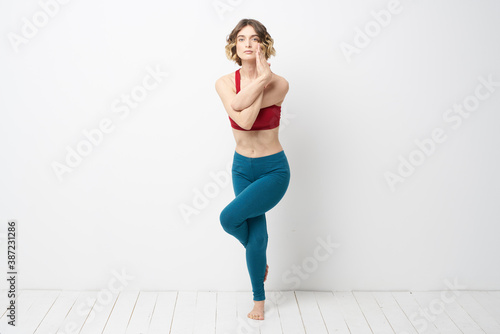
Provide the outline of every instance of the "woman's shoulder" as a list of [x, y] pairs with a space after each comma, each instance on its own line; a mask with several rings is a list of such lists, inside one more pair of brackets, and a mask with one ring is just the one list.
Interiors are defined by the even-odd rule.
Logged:
[[227, 84], [227, 85], [231, 84], [234, 85], [235, 83], [235, 72], [230, 72], [232, 73], [225, 74], [220, 77], [216, 80], [216, 84], [218, 82]]
[[286, 82], [287, 84], [287, 80], [284, 77], [277, 74], [273, 72], [272, 71], [273, 76], [272, 80], [276, 80], [274, 81], [284, 83]]
[[216, 90], [218, 85], [220, 88], [224, 87], [224, 89], [227, 89], [227, 87], [231, 87], [231, 88], [235, 94], [236, 90], [235, 85], [235, 74], [234, 72], [230, 72], [232, 73], [225, 74], [218, 78], [215, 82]]
[[288, 82], [284, 77], [277, 74], [273, 72], [272, 79], [270, 84], [275, 87], [279, 87], [284, 90], [288, 91], [289, 84], [288, 83]]

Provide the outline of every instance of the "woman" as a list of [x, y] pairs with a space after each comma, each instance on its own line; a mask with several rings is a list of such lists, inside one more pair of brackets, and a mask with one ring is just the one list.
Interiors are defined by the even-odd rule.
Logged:
[[216, 81], [215, 88], [221, 99], [229, 118], [236, 144], [232, 168], [232, 181], [236, 198], [224, 208], [220, 215], [220, 221], [224, 230], [235, 237], [246, 248], [246, 260], [252, 286], [254, 307], [247, 317], [263, 321], [265, 296], [264, 285], [268, 271], [266, 252], [268, 239], [265, 213], [274, 207], [282, 198], [287, 190], [290, 178], [290, 170], [287, 159], [278, 137], [281, 105], [288, 91], [288, 82], [282, 77], [272, 73], [266, 59], [275, 54], [274, 42], [264, 26], [259, 21], [251, 19], [242, 19], [227, 38], [226, 54], [229, 59], [234, 61], [242, 67], [236, 71], [223, 76]]

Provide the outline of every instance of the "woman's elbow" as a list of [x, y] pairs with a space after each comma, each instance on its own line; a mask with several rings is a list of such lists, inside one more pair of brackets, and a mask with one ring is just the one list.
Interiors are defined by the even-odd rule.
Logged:
[[231, 101], [231, 108], [236, 111], [240, 111], [242, 110], [240, 106], [233, 101], [232, 103]]
[[250, 130], [252, 128], [252, 124], [245, 123], [240, 125], [239, 125], [242, 129], [246, 130]]
[[237, 123], [239, 127], [245, 130], [250, 130], [252, 127], [254, 125], [249, 123], [251, 122], [241, 120]]

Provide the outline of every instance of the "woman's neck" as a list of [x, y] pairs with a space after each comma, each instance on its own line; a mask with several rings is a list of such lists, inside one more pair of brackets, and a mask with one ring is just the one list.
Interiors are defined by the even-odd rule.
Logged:
[[257, 78], [257, 72], [256, 65], [254, 60], [250, 61], [244, 61], [242, 62], [242, 66], [240, 70], [240, 74], [242, 78], [248, 79], [252, 80]]

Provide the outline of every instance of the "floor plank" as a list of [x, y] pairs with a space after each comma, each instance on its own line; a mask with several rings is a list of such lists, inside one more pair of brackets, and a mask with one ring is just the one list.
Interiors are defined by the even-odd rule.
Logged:
[[80, 332], [86, 320], [90, 314], [91, 307], [94, 303], [97, 297], [97, 293], [94, 291], [81, 291], [77, 299], [69, 311], [61, 325], [56, 333], [58, 334], [75, 333]]
[[457, 301], [462, 307], [479, 326], [485, 333], [490, 334], [496, 334], [500, 333], [500, 324], [495, 321], [494, 317], [485, 310], [472, 296], [472, 291], [460, 291]]
[[[399, 292], [391, 292], [394, 298], [399, 306], [403, 311], [414, 327], [418, 333], [433, 334], [439, 334], [439, 332], [434, 321], [423, 321], [419, 317], [419, 313], [423, 310], [415, 299], [412, 293], [408, 291], [401, 291]], [[435, 311], [433, 307], [431, 310], [433, 314], [431, 315], [435, 318], [437, 314], [442, 313], [444, 309], [440, 308]]]
[[361, 291], [357, 291], [352, 293], [353, 294], [359, 306], [367, 321], [370, 328], [373, 333], [382, 334], [393, 334], [395, 333], [384, 314], [378, 305], [377, 302], [371, 292]]
[[371, 334], [372, 332], [365, 317], [364, 316], [352, 292], [341, 292], [335, 291], [334, 294], [338, 299], [339, 305], [344, 318], [349, 329], [352, 334]]
[[500, 298], [500, 291], [487, 291], [488, 293], [498, 298]]
[[139, 295], [139, 291], [122, 290], [119, 294], [113, 308], [112, 309], [104, 328], [103, 334], [108, 334], [125, 333], [126, 329], [129, 324], [135, 306]]
[[446, 312], [450, 318], [456, 325], [464, 334], [484, 334], [484, 332], [474, 320], [470, 316], [456, 300], [456, 295], [450, 295], [450, 291], [443, 291], [439, 292], [419, 292], [416, 295], [419, 300], [422, 300], [421, 304], [430, 305], [432, 300], [438, 298], [438, 294], [442, 298], [447, 301]]
[[473, 298], [494, 318], [497, 323], [500, 323], [500, 298], [497, 298], [485, 291], [472, 291], [471, 293]]
[[156, 300], [158, 293], [156, 292], [148, 292], [144, 291], [139, 293], [138, 299], [136, 304], [128, 326], [125, 333], [128, 334], [146, 333], [148, 332], [153, 313]]
[[235, 292], [218, 292], [217, 295], [216, 325], [216, 334], [221, 334], [236, 333], [236, 329], [238, 325], [237, 316], [237, 297]]
[[193, 334], [215, 334], [216, 312], [216, 292], [198, 292], [197, 297], [195, 313], [195, 320]]
[[379, 306], [388, 320], [395, 333], [402, 334], [418, 334], [415, 328], [398, 304], [391, 293], [392, 292], [387, 292], [372, 292]]
[[194, 328], [194, 316], [196, 307], [196, 303], [197, 293], [192, 291], [179, 291], [177, 302], [175, 308], [174, 316], [172, 324], [171, 333], [174, 334], [188, 333], [192, 333]]
[[170, 333], [171, 327], [172, 325], [175, 307], [178, 295], [178, 292], [174, 291], [164, 291], [158, 293], [154, 308], [154, 310], [148, 334], [161, 334]]
[[415, 313], [416, 322], [420, 325], [415, 325], [418, 330], [420, 326], [427, 328], [432, 322], [439, 333], [450, 334], [461, 334], [462, 332], [450, 316], [449, 312], [453, 311], [455, 302], [454, 295], [450, 291], [445, 293], [435, 292], [413, 292], [412, 294], [416, 301], [419, 305], [419, 309]]
[[24, 320], [19, 323], [19, 329], [26, 333], [34, 333], [41, 323], [58, 297], [61, 291], [55, 290], [40, 290], [44, 294], [35, 300], [34, 304], [30, 308], [27, 313]]
[[69, 333], [88, 334], [122, 333], [127, 334], [236, 334], [380, 334], [500, 334], [500, 291], [387, 291], [383, 292], [359, 291], [350, 292], [326, 291], [266, 291], [265, 320], [254, 320], [247, 317], [254, 304], [252, 292], [141, 291], [124, 291], [112, 293], [103, 289], [99, 291], [29, 290], [18, 290], [16, 298], [17, 328], [7, 326], [6, 291], [0, 301], [5, 307], [0, 317], [0, 333], [25, 334], [65, 334]]
[[89, 334], [102, 333], [109, 319], [111, 313], [117, 301], [119, 295], [119, 291], [115, 292], [114, 293], [107, 289], [103, 289], [95, 292], [95, 299], [93, 303], [89, 312], [89, 315], [85, 321], [79, 334]]
[[318, 334], [328, 334], [326, 326], [315, 297], [314, 292], [306, 291], [296, 291], [296, 295], [300, 312], [303, 322], [305, 328], [307, 332]]
[[338, 297], [335, 296], [333, 292], [314, 292], [318, 305], [323, 317], [326, 326], [329, 333], [345, 334], [349, 334], [350, 332], [343, 315], [338, 301]]
[[48, 311], [42, 322], [39, 325], [34, 333], [39, 334], [55, 334], [58, 330], [64, 323], [66, 317], [77, 300], [79, 296], [84, 292], [82, 291], [69, 291], [60, 291], [59, 295]]
[[277, 302], [278, 311], [280, 316], [283, 334], [306, 334], [303, 322], [301, 318], [299, 309], [294, 291], [284, 291], [281, 295]]

